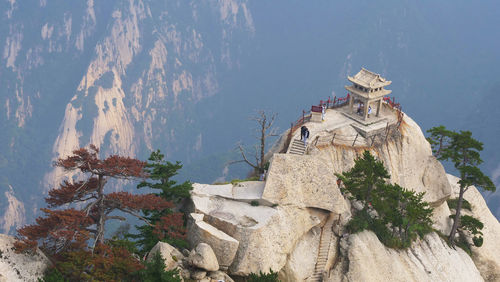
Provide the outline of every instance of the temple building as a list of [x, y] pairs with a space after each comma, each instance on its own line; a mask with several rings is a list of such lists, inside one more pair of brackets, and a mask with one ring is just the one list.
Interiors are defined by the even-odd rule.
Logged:
[[[355, 113], [360, 114], [365, 121], [369, 116], [369, 109], [373, 111], [376, 107], [376, 115], [378, 118], [382, 104], [383, 96], [390, 94], [391, 90], [384, 89], [384, 87], [390, 85], [392, 81], [389, 81], [377, 74], [363, 68], [353, 77], [348, 76], [348, 80], [353, 84], [349, 86], [345, 86], [345, 89], [350, 93], [349, 108], [349, 112], [351, 115]], [[356, 102], [357, 104], [357, 109], [353, 109]]]

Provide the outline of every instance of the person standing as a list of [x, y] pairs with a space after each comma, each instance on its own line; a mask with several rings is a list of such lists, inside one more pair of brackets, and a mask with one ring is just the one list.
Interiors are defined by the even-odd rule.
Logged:
[[304, 144], [304, 147], [306, 147], [306, 143], [307, 139], [309, 136], [309, 132], [308, 128], [304, 126], [304, 136], [303, 140]]
[[369, 118], [372, 111], [371, 106], [369, 106], [368, 109], [368, 118]]
[[326, 106], [324, 103], [322, 106], [322, 121], [326, 120], [325, 119]]

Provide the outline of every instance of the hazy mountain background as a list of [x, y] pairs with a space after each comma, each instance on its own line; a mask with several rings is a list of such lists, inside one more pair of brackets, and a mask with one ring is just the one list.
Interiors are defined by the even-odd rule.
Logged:
[[[46, 192], [61, 179], [62, 173], [50, 167], [54, 158], [68, 154], [75, 148], [93, 143], [100, 146], [104, 155], [114, 153], [146, 159], [152, 149], [161, 149], [170, 161], [181, 160], [185, 166], [179, 178], [209, 183], [222, 178], [244, 177], [248, 170], [243, 165], [225, 168], [226, 161], [239, 158], [233, 149], [236, 143], [253, 144], [253, 123], [248, 119], [258, 109], [279, 113], [277, 126], [284, 130], [306, 109], [329, 96], [345, 96], [346, 77], [365, 67], [393, 81], [390, 87], [406, 113], [418, 122], [423, 130], [442, 124], [453, 129], [468, 129], [485, 144], [483, 169], [500, 185], [500, 154], [498, 150], [500, 103], [500, 1], [275, 1], [213, 0], [194, 1], [134, 0], [124, 1], [0, 0], [0, 197], [1, 232], [8, 232], [32, 220], [44, 203]], [[500, 218], [500, 193], [484, 195], [494, 213]]]

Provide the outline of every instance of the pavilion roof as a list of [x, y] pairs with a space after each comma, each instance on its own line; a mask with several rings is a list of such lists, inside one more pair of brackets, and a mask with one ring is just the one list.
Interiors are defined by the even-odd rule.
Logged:
[[391, 84], [393, 82], [387, 80], [379, 75], [363, 68], [353, 77], [349, 76], [348, 75], [348, 80], [352, 82], [367, 88], [371, 88], [372, 89], [386, 86]]

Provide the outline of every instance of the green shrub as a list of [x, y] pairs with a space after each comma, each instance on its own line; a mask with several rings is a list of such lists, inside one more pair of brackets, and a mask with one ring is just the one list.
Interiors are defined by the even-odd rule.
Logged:
[[[456, 209], [457, 204], [458, 202], [458, 198], [454, 198], [452, 199], [448, 199], [447, 202], [449, 208], [452, 209]], [[463, 199], [462, 205], [462, 209], [463, 209], [467, 210], [472, 211], [472, 205], [467, 200]]]
[[259, 202], [257, 200], [253, 200], [250, 202], [251, 206], [259, 206]]
[[[466, 215], [460, 216], [460, 223], [458, 229], [460, 236], [465, 238], [472, 237], [473, 244], [477, 247], [481, 247], [483, 243], [483, 239], [481, 230], [483, 229], [484, 225], [480, 220], [472, 216]], [[456, 216], [453, 214], [448, 217], [453, 218]], [[468, 241], [464, 239], [465, 243], [468, 245]]]
[[178, 282], [182, 281], [180, 277], [177, 268], [170, 271], [165, 271], [165, 267], [164, 260], [161, 256], [159, 252], [156, 252], [153, 257], [152, 262], [145, 262], [145, 269], [139, 271], [139, 275], [142, 281], [147, 282]]
[[68, 280], [54, 267], [49, 269], [46, 272], [41, 280], [39, 277], [38, 282], [66, 282], [70, 281]]
[[483, 237], [481, 236], [479, 237], [473, 237], [473, 239], [472, 239], [475, 246], [477, 247], [481, 247], [483, 243]]
[[[405, 248], [410, 246], [412, 241], [432, 231], [432, 222], [431, 218], [433, 210], [427, 202], [423, 201], [424, 194], [405, 189], [397, 184], [386, 184], [390, 176], [381, 161], [376, 160], [369, 152], [365, 151], [362, 158], [355, 159], [355, 166], [349, 171], [336, 175], [344, 184], [341, 189], [349, 199], [360, 201], [363, 205], [363, 209], [355, 214], [347, 225], [347, 230], [353, 233], [368, 229], [374, 232], [382, 243], [389, 247], [396, 248]], [[376, 211], [376, 215], [370, 216], [371, 211]]]
[[248, 278], [247, 281], [250, 282], [278, 282], [281, 280], [278, 280], [278, 274], [277, 272], [273, 272], [270, 268], [270, 272], [268, 273], [263, 273], [261, 270], [259, 274], [257, 274], [251, 273]]
[[371, 217], [369, 215], [367, 211], [362, 210], [354, 215], [352, 219], [347, 223], [346, 227], [349, 232], [354, 234], [360, 232], [364, 230], [369, 229]]
[[229, 182], [234, 185], [235, 185], [241, 182], [252, 181], [258, 181], [259, 179], [259, 177], [257, 176], [252, 176], [254, 177], [250, 177], [245, 179], [234, 179]]

